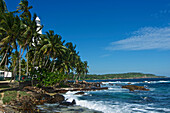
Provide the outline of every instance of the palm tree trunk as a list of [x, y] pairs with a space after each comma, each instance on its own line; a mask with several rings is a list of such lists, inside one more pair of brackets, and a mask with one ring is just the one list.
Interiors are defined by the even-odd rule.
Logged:
[[27, 61], [27, 65], [26, 76], [28, 76], [28, 47], [27, 49], [27, 55], [26, 53]]
[[50, 72], [53, 72], [55, 67], [56, 62], [54, 60], [53, 68], [52, 66], [52, 71]]
[[79, 81], [80, 79], [80, 74], [79, 76]]
[[1, 66], [4, 61], [6, 56], [9, 49], [9, 45], [5, 53], [5, 56], [4, 54], [2, 61], [1, 59], [0, 66]]
[[[16, 60], [16, 64], [14, 68], [12, 73], [12, 77], [10, 82], [11, 82], [13, 78], [15, 82], [15, 78], [17, 73], [18, 59], [18, 56], [16, 57], [17, 59]], [[15, 46], [16, 52], [17, 50], [17, 46]], [[15, 43], [15, 45], [16, 45], [16, 44]]]
[[20, 45], [19, 57], [19, 80], [20, 82], [21, 72], [21, 49], [22, 47]]
[[49, 60], [49, 59], [49, 55], [45, 64], [45, 68], [46, 66], [47, 65]]
[[[4, 80], [5, 78], [5, 73], [6, 67], [7, 59], [6, 57], [4, 68]], [[8, 74], [8, 73], [7, 72], [7, 74]]]

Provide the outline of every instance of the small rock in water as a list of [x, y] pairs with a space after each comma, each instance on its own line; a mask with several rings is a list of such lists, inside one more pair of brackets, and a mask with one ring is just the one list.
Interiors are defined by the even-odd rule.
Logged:
[[73, 99], [72, 104], [73, 105], [77, 104], [76, 103], [75, 99]]
[[73, 95], [84, 95], [84, 92], [78, 92]]
[[125, 85], [121, 87], [124, 88], [131, 90], [130, 91], [138, 90], [149, 91], [151, 90], [147, 89], [143, 86], [130, 85]]

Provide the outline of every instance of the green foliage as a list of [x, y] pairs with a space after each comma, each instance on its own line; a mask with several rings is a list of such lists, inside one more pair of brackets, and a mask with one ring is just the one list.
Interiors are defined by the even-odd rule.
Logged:
[[17, 91], [7, 91], [3, 93], [5, 94], [4, 95], [3, 99], [2, 99], [4, 104], [7, 103], [8, 103], [12, 100], [15, 100], [17, 95]]
[[0, 99], [1, 99], [2, 95], [1, 93], [0, 95]]
[[148, 74], [138, 73], [124, 73], [122, 74], [111, 74], [97, 75], [87, 75], [85, 79], [88, 80], [95, 80], [110, 79], [121, 79], [136, 78], [151, 78], [156, 77], [154, 78], [159, 77], [152, 74]]
[[[30, 10], [33, 6], [29, 6], [28, 0], [21, 0], [18, 7], [16, 11], [12, 12], [8, 12], [6, 5], [4, 0], [0, 0], [0, 57], [0, 68], [4, 70], [6, 66], [6, 70], [13, 72], [13, 78], [14, 80], [18, 74], [19, 76], [19, 82], [22, 75], [36, 75], [38, 76], [37, 80], [39, 81], [39, 85], [46, 85], [44, 86], [53, 85], [59, 83], [65, 79], [67, 80], [70, 72], [77, 73], [76, 76], [79, 76], [83, 74], [82, 79], [87, 75], [88, 71], [88, 66], [87, 61], [82, 61], [79, 55], [79, 53], [76, 49], [76, 45], [71, 42], [66, 43], [59, 34], [57, 34], [52, 30], [50, 30], [44, 34], [41, 34], [39, 31], [44, 27], [38, 24], [41, 23], [36, 19], [38, 18], [36, 14], [32, 15]], [[34, 72], [36, 71], [35, 66], [42, 70], [38, 72]], [[26, 57], [24, 54], [26, 51]], [[61, 72], [55, 72], [56, 70]], [[47, 71], [44, 70], [49, 70]]]
[[40, 86], [50, 86], [54, 85], [58, 83], [60, 83], [66, 79], [66, 75], [64, 73], [58, 72], [54, 72], [42, 71], [42, 73], [38, 73], [36, 74], [37, 76], [36, 80], [37, 80], [39, 84], [37, 85]]
[[19, 91], [20, 96], [29, 96], [31, 95], [23, 91]]

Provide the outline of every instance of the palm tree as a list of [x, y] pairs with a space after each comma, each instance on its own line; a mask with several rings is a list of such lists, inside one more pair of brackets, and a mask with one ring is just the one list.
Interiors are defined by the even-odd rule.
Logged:
[[88, 62], [86, 61], [82, 62], [84, 63], [84, 73], [85, 71], [84, 77], [84, 81], [85, 79], [86, 74], [87, 76], [89, 65], [88, 67]]
[[64, 41], [61, 41], [62, 37], [61, 39], [61, 36], [57, 35], [58, 34], [54, 35], [54, 31], [48, 30], [50, 31], [45, 33], [47, 34], [45, 36], [44, 34], [41, 43], [42, 41], [42, 46], [40, 50], [41, 51], [43, 51], [43, 54], [47, 55], [47, 57], [48, 57], [46, 62], [45, 65], [46, 67], [47, 65], [47, 64], [50, 58], [52, 59], [52, 63], [53, 61], [54, 63], [53, 67], [51, 71], [52, 71], [53, 73], [55, 64], [54, 60], [64, 53], [66, 48], [64, 47], [66, 46], [63, 46]]
[[[22, 47], [22, 49], [24, 53], [25, 48], [26, 49], [28, 53], [30, 46], [31, 47], [33, 43], [32, 39], [34, 38], [36, 42], [38, 40], [35, 38], [40, 37], [40, 34], [38, 34], [38, 31], [42, 29], [42, 26], [37, 26], [36, 19], [37, 15], [35, 14], [34, 13], [33, 20], [31, 20], [31, 16], [32, 18], [30, 11], [29, 11], [32, 7], [33, 6], [28, 6], [28, 1], [26, 0], [21, 0], [21, 2], [20, 2], [17, 10], [18, 12], [22, 12], [22, 14], [20, 15], [23, 25], [24, 31], [22, 35], [23, 38], [22, 38], [20, 46], [20, 50]], [[28, 61], [27, 63], [27, 76], [28, 74]], [[20, 56], [20, 60], [21, 62], [21, 58], [23, 54], [23, 53]], [[27, 62], [28, 60], [28, 54], [27, 55]], [[20, 72], [21, 70], [21, 65], [20, 67]], [[24, 40], [22, 39], [25, 38]], [[35, 41], [34, 43], [36, 43]], [[21, 72], [20, 73], [21, 75]]]
[[[14, 16], [13, 13], [9, 12], [11, 13], [7, 13], [3, 15], [1, 15], [0, 30], [1, 33], [5, 33], [1, 39], [0, 45], [8, 45], [8, 47], [12, 46], [11, 47], [16, 51], [17, 51], [17, 40], [21, 33], [21, 25], [20, 20], [18, 16]], [[8, 48], [7, 49], [5, 53], [1, 62], [3, 62], [7, 54], [7, 52], [9, 48]], [[16, 65], [13, 71], [13, 75], [15, 76], [17, 65]]]
[[8, 11], [7, 10], [6, 4], [4, 0], [0, 0], [0, 13], [4, 13]]

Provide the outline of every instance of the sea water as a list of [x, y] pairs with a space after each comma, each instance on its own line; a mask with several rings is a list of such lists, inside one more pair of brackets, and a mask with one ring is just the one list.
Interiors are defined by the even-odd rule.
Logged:
[[[170, 113], [170, 78], [150, 78], [146, 79], [130, 79], [110, 80], [99, 80], [87, 81], [90, 82], [101, 82], [103, 83], [102, 87], [109, 87], [109, 89], [107, 90], [93, 91], [89, 91], [85, 92], [85, 95], [73, 95], [77, 92], [68, 92], [64, 95], [66, 99], [71, 102], [74, 98], [76, 101], [76, 105], [106, 113]], [[131, 92], [127, 89], [124, 89], [120, 87], [123, 85], [127, 85], [130, 83], [134, 85], [143, 86], [151, 90], [149, 91], [137, 91]], [[54, 108], [53, 106], [52, 109]], [[74, 112], [74, 107], [73, 110]]]
[[[105, 113], [135, 113], [133, 112], [140, 113], [170, 113], [170, 78], [152, 78], [148, 79], [128, 79], [112, 80], [108, 80], [88, 81], [91, 82], [101, 82], [103, 83], [102, 87], [109, 87], [109, 90], [91, 91], [85, 92], [85, 95], [81, 96], [77, 96], [73, 94], [76, 92], [66, 92], [65, 97], [71, 102], [74, 98], [76, 101], [77, 105], [79, 105], [83, 107], [87, 107], [87, 108], [96, 110], [101, 111]], [[143, 86], [150, 89], [150, 91], [137, 91], [131, 92], [127, 89], [124, 89], [120, 87], [123, 85], [128, 85], [128, 83], [130, 83], [134, 85]]]

